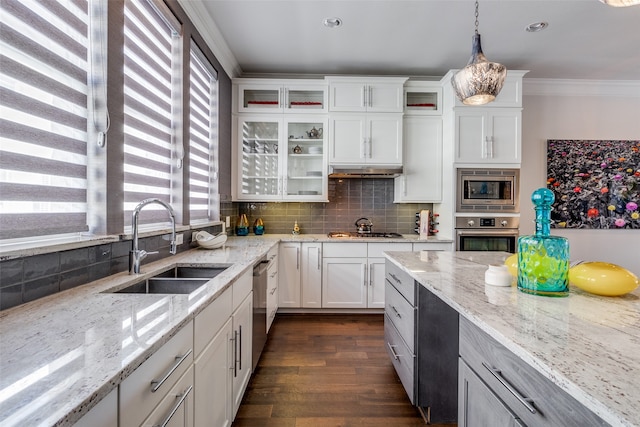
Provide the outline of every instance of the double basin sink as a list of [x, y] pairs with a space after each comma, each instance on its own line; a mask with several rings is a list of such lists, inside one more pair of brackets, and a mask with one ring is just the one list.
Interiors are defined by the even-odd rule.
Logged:
[[175, 267], [120, 289], [115, 288], [105, 291], [109, 293], [157, 294], [189, 294], [193, 292], [213, 278], [227, 269], [232, 265], [226, 264], [210, 267]]

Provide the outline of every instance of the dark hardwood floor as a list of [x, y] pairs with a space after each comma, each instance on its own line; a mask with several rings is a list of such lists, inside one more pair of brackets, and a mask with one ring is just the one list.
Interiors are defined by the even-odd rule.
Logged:
[[353, 426], [394, 427], [425, 426], [424, 422], [416, 408], [411, 405], [384, 348], [383, 314], [361, 315], [280, 315], [276, 317], [257, 368], [250, 382], [233, 426], [238, 427], [259, 427], [263, 426], [292, 427], [349, 427]]

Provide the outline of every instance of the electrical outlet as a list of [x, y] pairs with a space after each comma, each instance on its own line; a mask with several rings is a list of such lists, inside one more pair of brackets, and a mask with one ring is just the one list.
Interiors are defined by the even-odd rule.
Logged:
[[230, 216], [226, 216], [225, 220], [225, 224], [227, 228], [230, 228], [231, 224]]
[[182, 233], [178, 233], [180, 234], [176, 234], [176, 244], [179, 245], [183, 244], [184, 240], [184, 234]]

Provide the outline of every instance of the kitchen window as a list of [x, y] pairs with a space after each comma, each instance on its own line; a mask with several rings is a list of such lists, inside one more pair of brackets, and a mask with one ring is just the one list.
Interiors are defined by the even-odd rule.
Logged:
[[191, 40], [190, 58], [189, 103], [189, 201], [190, 223], [194, 224], [219, 219], [218, 176], [218, 104], [217, 72], [194, 42]]
[[87, 143], [90, 125], [89, 106], [90, 99], [89, 74], [89, 1], [30, 1], [2, 0], [0, 4], [2, 27], [0, 34], [1, 65], [0, 70], [0, 239], [6, 239], [85, 232], [89, 229], [87, 217], [87, 172], [88, 164]]
[[[154, 196], [172, 205], [183, 197], [178, 193], [182, 187], [180, 176], [183, 162], [181, 102], [181, 27], [173, 15], [163, 3], [143, 0], [126, 0], [125, 4], [124, 35], [124, 219], [125, 227], [130, 227], [132, 211], [141, 200]], [[154, 224], [168, 221], [166, 211], [159, 206], [151, 205], [140, 218], [140, 224]], [[181, 210], [175, 209], [181, 223]]]

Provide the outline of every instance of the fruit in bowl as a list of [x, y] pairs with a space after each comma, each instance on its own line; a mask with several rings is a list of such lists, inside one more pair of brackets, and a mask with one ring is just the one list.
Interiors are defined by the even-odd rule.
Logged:
[[517, 278], [518, 272], [518, 254], [516, 253], [511, 255], [504, 261], [504, 264], [507, 268], [509, 272], [512, 276]]
[[615, 264], [604, 262], [585, 262], [572, 266], [569, 271], [569, 280], [571, 284], [587, 292], [603, 296], [619, 296], [631, 292], [637, 288], [640, 282], [637, 276], [625, 268]]

